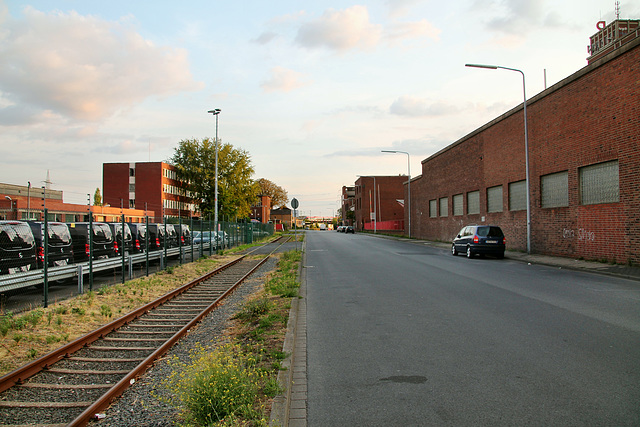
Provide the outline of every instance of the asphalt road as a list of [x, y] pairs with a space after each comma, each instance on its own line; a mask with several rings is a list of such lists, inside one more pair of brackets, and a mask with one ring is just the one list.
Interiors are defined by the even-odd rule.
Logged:
[[554, 426], [640, 426], [640, 282], [532, 265], [507, 259], [466, 259], [441, 249], [358, 234], [348, 235], [331, 231], [306, 232], [308, 415], [308, 426], [511, 426], [515, 425]]

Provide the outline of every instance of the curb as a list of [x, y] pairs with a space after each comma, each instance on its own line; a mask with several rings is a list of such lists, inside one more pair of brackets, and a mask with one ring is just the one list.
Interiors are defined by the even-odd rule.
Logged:
[[286, 427], [290, 426], [306, 427], [306, 393], [307, 389], [306, 376], [306, 272], [304, 267], [306, 256], [306, 241], [302, 241], [302, 256], [299, 268], [300, 286], [298, 298], [292, 300], [283, 347], [283, 351], [287, 356], [282, 363], [282, 368], [279, 372], [277, 378], [278, 382], [285, 392], [275, 397], [272, 403], [269, 426]]

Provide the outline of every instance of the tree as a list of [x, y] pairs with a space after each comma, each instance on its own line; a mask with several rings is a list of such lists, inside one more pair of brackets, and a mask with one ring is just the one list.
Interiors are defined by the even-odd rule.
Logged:
[[93, 205], [96, 206], [102, 206], [102, 198], [101, 193], [99, 188], [96, 188], [96, 190], [94, 194], [94, 201]]
[[[195, 204], [199, 205], [200, 212], [204, 215], [213, 215], [215, 211], [215, 140], [207, 139], [202, 140], [192, 139], [180, 141], [170, 162], [176, 167], [178, 179], [184, 183], [182, 189], [183, 195], [188, 196]], [[258, 189], [251, 177], [254, 172], [249, 155], [245, 150], [235, 148], [229, 143], [220, 143], [218, 149], [218, 207], [219, 217], [234, 217], [245, 218], [249, 216], [251, 203], [255, 200]]]
[[288, 194], [286, 190], [267, 179], [262, 178], [257, 181], [260, 187], [260, 194], [269, 196], [271, 199], [271, 206], [277, 207], [286, 205], [289, 201]]

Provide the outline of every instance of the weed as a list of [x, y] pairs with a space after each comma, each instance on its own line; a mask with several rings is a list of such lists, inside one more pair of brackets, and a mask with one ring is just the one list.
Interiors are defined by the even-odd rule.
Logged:
[[73, 307], [72, 309], [72, 313], [78, 315], [78, 316], [82, 316], [85, 315], [86, 312], [84, 308], [78, 307]]
[[66, 315], [68, 311], [67, 307], [63, 306], [57, 306], [55, 310], [55, 314], [62, 315]]
[[61, 315], [58, 315], [56, 319], [56, 324], [59, 328], [63, 323], [63, 319]]
[[100, 308], [100, 312], [102, 316], [111, 318], [113, 314], [111, 308], [107, 305], [102, 305]]
[[22, 334], [16, 333], [15, 335], [14, 333], [13, 339], [16, 343], [17, 344], [21, 341], [24, 336]]
[[50, 310], [47, 313], [47, 324], [50, 325], [54, 315], [54, 311]]
[[27, 355], [30, 359], [34, 359], [36, 357], [38, 353], [36, 349], [32, 348], [31, 348], [27, 351]]

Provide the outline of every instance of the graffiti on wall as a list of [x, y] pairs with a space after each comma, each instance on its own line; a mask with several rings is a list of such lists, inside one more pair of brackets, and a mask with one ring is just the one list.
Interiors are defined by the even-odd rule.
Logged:
[[578, 241], [588, 241], [595, 242], [596, 239], [595, 232], [580, 228], [576, 230], [564, 228], [562, 233], [564, 239], [572, 239], [577, 238]]

